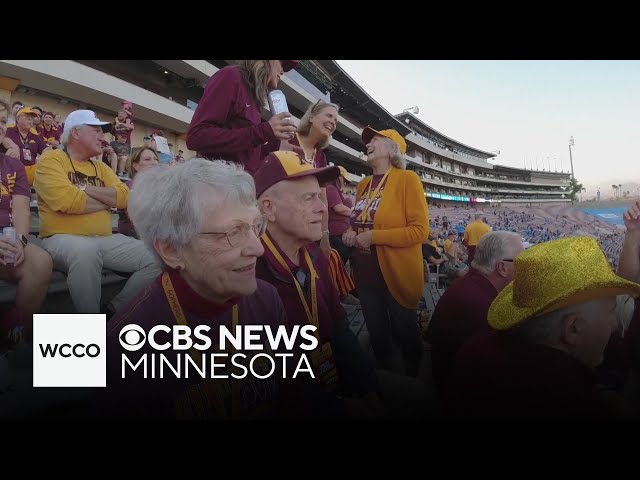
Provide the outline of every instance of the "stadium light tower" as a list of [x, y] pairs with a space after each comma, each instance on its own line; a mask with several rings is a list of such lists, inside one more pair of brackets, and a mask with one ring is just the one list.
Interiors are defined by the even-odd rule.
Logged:
[[411, 107], [403, 109], [403, 113], [411, 111], [411, 113], [416, 114], [420, 113], [419, 112], [419, 107], [417, 106], [413, 106], [415, 107]]
[[571, 147], [575, 145], [573, 136], [570, 136], [569, 141], [570, 164], [571, 166], [571, 178], [573, 181], [574, 177], [574, 171], [572, 159], [572, 152]]

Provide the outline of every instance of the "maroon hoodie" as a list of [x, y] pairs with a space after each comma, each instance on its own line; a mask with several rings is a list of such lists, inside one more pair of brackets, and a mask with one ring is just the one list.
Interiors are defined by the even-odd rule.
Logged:
[[444, 401], [446, 413], [452, 417], [493, 419], [500, 418], [611, 418], [626, 414], [627, 406], [614, 394], [598, 388], [596, 375], [593, 369], [562, 351], [546, 346], [528, 343], [508, 332], [493, 332], [479, 334], [467, 341], [457, 354], [451, 368]]
[[280, 144], [268, 122], [261, 122], [261, 108], [252, 97], [237, 66], [226, 66], [211, 77], [195, 112], [187, 134], [186, 142], [188, 148], [209, 159], [221, 159], [236, 162], [244, 165], [246, 171], [252, 175], [259, 167], [263, 158], [270, 152], [278, 149]]

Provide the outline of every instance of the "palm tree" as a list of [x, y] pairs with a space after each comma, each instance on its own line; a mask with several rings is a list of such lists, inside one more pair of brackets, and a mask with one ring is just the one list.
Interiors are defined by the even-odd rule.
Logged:
[[612, 185], [612, 187], [614, 191], [614, 199], [617, 198], [617, 192], [618, 186], [616, 185]]
[[582, 185], [577, 182], [579, 181], [574, 178], [571, 178], [568, 186], [564, 188], [564, 191], [568, 193], [571, 200], [574, 201], [577, 194], [585, 190]]

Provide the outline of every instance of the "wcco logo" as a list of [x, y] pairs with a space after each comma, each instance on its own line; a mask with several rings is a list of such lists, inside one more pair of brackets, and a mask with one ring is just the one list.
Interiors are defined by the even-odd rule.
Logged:
[[34, 318], [33, 335], [33, 387], [106, 387], [106, 314], [35, 314]]
[[86, 356], [94, 358], [100, 355], [100, 347], [94, 343], [87, 346], [83, 344], [70, 345], [70, 344], [54, 345], [48, 344], [45, 345], [39, 344], [40, 349], [43, 357], [49, 356], [54, 359], [57, 353], [62, 357], [67, 358], [74, 356], [80, 358]]

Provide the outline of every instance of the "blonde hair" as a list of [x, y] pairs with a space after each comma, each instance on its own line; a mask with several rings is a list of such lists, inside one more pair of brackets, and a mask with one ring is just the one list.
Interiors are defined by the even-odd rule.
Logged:
[[125, 166], [125, 170], [128, 174], [132, 180], [137, 173], [137, 172], [133, 167], [133, 165], [139, 163], [141, 155], [145, 150], [150, 150], [158, 159], [158, 155], [155, 149], [149, 146], [142, 146], [133, 148], [128, 158]]
[[238, 60], [237, 65], [252, 97], [257, 104], [258, 108], [267, 101], [268, 85], [272, 72], [270, 60]]
[[[301, 136], [305, 136], [309, 135], [311, 127], [311, 121], [313, 117], [324, 109], [329, 107], [334, 108], [339, 112], [339, 106], [320, 99], [308, 108], [301, 119], [298, 126], [297, 131]], [[317, 146], [321, 149], [325, 149], [329, 144], [332, 137], [330, 134], [326, 140]]]

